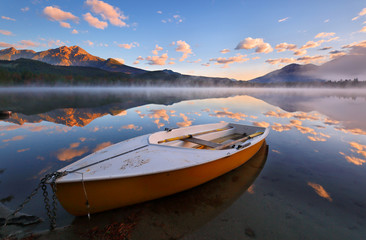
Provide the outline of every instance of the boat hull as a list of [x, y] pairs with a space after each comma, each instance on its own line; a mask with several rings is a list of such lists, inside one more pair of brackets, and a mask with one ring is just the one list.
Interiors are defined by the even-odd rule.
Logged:
[[56, 194], [62, 206], [70, 213], [76, 216], [80, 216], [135, 204], [163, 197], [189, 189], [204, 183], [224, 174], [238, 167], [250, 159], [260, 148], [265, 140], [263, 139], [250, 147], [231, 155], [206, 163], [186, 168], [170, 171], [153, 174], [130, 177], [89, 181], [67, 182], [56, 183]]

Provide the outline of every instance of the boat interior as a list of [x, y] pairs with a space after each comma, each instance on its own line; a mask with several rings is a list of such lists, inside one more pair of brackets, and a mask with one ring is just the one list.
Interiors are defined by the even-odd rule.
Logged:
[[202, 127], [202, 128], [189, 127], [185, 128], [171, 130], [167, 129], [167, 133], [163, 132], [152, 134], [149, 140], [151, 144], [157, 144], [167, 146], [201, 149], [208, 149], [219, 150], [233, 148], [237, 148], [239, 149], [250, 145], [250, 142], [245, 142], [253, 137], [261, 135], [266, 129], [261, 127], [243, 125], [231, 123], [225, 123], [227, 124], [215, 125], [211, 125], [206, 128]]

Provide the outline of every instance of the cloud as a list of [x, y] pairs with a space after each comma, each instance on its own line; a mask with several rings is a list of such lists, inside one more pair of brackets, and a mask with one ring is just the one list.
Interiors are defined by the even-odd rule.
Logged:
[[223, 54], [230, 52], [230, 50], [228, 49], [224, 49], [219, 52]]
[[139, 56], [139, 58], [138, 56], [136, 60], [143, 60], [145, 59], [141, 56]]
[[166, 60], [168, 59], [168, 55], [169, 54], [165, 53], [160, 56], [150, 56], [146, 57], [145, 61], [146, 60], [147, 60], [149, 65], [161, 65], [161, 66], [166, 64]]
[[88, 152], [88, 147], [84, 147], [80, 149], [76, 149], [72, 146], [69, 147], [71, 148], [64, 148], [57, 151], [56, 154], [57, 159], [61, 161], [67, 161], [72, 159], [76, 157], [78, 157]]
[[158, 14], [162, 14], [164, 12], [160, 11], [157, 11]]
[[296, 62], [296, 59], [292, 58], [280, 58], [276, 59], [268, 59], [264, 62], [266, 62], [272, 65], [281, 64], [288, 64]]
[[273, 125], [271, 127], [273, 130], [279, 132], [288, 131], [292, 129], [292, 125], [290, 124], [285, 125], [278, 123], [273, 123]]
[[22, 40], [18, 43], [20, 43], [20, 46], [17, 46], [21, 48], [32, 47], [36, 47], [40, 46], [40, 43], [31, 41], [32, 40]]
[[208, 61], [212, 61], [215, 62], [216, 65], [221, 64], [225, 65], [224, 66], [224, 67], [228, 67], [228, 64], [244, 62], [250, 60], [249, 58], [245, 58], [248, 56], [246, 55], [237, 54], [237, 56], [226, 58], [222, 57], [209, 59], [211, 60]]
[[130, 49], [136, 47], [140, 46], [139, 45], [139, 43], [135, 42], [131, 42], [133, 43], [125, 44], [118, 44], [117, 46], [121, 48]]
[[139, 127], [133, 124], [129, 124], [129, 125], [122, 126], [119, 130], [125, 129], [130, 130], [134, 130], [138, 131], [142, 130], [142, 127]]
[[318, 50], [323, 51], [324, 51], [332, 49], [332, 47], [324, 47]]
[[266, 128], [270, 126], [270, 124], [266, 122], [262, 121], [263, 122], [253, 122], [253, 125], [260, 127], [262, 127]]
[[324, 187], [318, 184], [310, 182], [308, 182], [308, 185], [314, 189], [317, 194], [321, 197], [326, 199], [330, 202], [332, 202], [333, 201], [330, 195], [324, 188]]
[[297, 56], [303, 55], [307, 54], [307, 50], [303, 49], [297, 49], [294, 51], [294, 55]]
[[123, 13], [120, 9], [102, 1], [96, 0], [85, 0], [85, 4], [90, 7], [92, 12], [101, 16], [104, 20], [108, 20], [112, 25], [120, 27], [125, 27], [128, 25], [123, 21], [129, 18], [123, 14]]
[[75, 29], [73, 29], [71, 33], [74, 34], [78, 34], [79, 32]]
[[0, 17], [5, 20], [13, 21], [17, 21], [15, 19], [8, 17], [4, 16]]
[[23, 12], [25, 12], [29, 11], [29, 7], [23, 7], [25, 8], [21, 8], [22, 13]]
[[343, 56], [347, 54], [345, 51], [341, 51], [335, 50], [330, 52], [329, 52], [331, 60], [332, 59], [333, 59]]
[[176, 125], [180, 127], [187, 127], [192, 125], [192, 121], [190, 121], [186, 115], [182, 113], [180, 113], [180, 115], [183, 119], [183, 122], [177, 122]]
[[285, 17], [287, 18], [279, 19], [278, 22], [283, 22], [288, 20], [289, 18], [290, 17]]
[[3, 142], [7, 142], [16, 141], [22, 140], [26, 137], [24, 136], [15, 136], [9, 139], [5, 139], [1, 141]]
[[151, 52], [155, 55], [158, 55], [158, 51], [162, 51], [164, 49], [156, 44], [155, 49]]
[[315, 37], [316, 38], [327, 38], [335, 35], [335, 33], [333, 32], [320, 32], [322, 33], [318, 33]]
[[84, 41], [84, 43], [90, 46], [93, 46], [95, 44], [91, 41], [89, 40], [85, 40], [87, 41]]
[[278, 52], [283, 52], [287, 50], [291, 50], [292, 51], [298, 48], [297, 47], [295, 44], [289, 44], [285, 42], [283, 43], [281, 43], [275, 46], [275, 48], [277, 51]]
[[297, 61], [301, 62], [305, 64], [307, 64], [311, 63], [316, 62], [320, 63], [323, 62], [325, 57], [320, 55], [315, 55], [317, 56], [306, 56], [298, 58], [297, 57]]
[[265, 43], [262, 38], [258, 38], [254, 39], [250, 37], [249, 37], [244, 40], [243, 40], [236, 46], [235, 50], [246, 49], [246, 50], [251, 49], [256, 49], [255, 52], [260, 53], [268, 53], [273, 51], [273, 49], [269, 43]]
[[0, 29], [0, 34], [6, 35], [9, 36], [14, 35], [11, 31], [3, 30]]
[[67, 28], [71, 28], [71, 25], [69, 23], [65, 22], [59, 22], [61, 27]]
[[43, 13], [50, 21], [55, 21], [60, 22], [60, 26], [62, 21], [63, 22], [69, 20], [73, 21], [73, 22], [77, 23], [79, 22], [79, 18], [69, 12], [66, 12], [62, 10], [57, 7], [48, 6], [44, 8]]
[[304, 45], [299, 49], [303, 49], [314, 48], [320, 46], [323, 41], [324, 43], [324, 40], [322, 40], [315, 42], [313, 41], [309, 41]]
[[149, 114], [147, 115], [151, 118], [162, 119], [166, 121], [169, 121], [169, 116], [166, 110], [164, 109], [158, 109], [154, 110], [150, 110], [151, 114]]
[[126, 63], [125, 62], [125, 60], [120, 58], [113, 58], [122, 64]]
[[192, 54], [192, 50], [189, 44], [184, 41], [180, 40], [176, 41], [178, 42], [173, 42], [172, 45], [174, 45], [176, 44], [177, 46], [175, 50], [178, 52], [182, 52], [183, 54], [181, 58], [180, 57], [179, 61], [183, 61], [187, 58], [189, 54]]
[[107, 147], [112, 145], [112, 142], [108, 141], [109, 142], [104, 142], [97, 145], [96, 148], [93, 149], [93, 152], [96, 152]]
[[87, 13], [83, 15], [85, 22], [86, 20], [89, 24], [89, 25], [99, 29], [103, 29], [107, 27], [108, 25], [108, 23], [104, 21], [101, 21], [97, 18], [91, 15], [91, 13]]
[[13, 44], [6, 43], [4, 42], [0, 42], [0, 47], [6, 48], [13, 47], [17, 47]]
[[249, 117], [246, 114], [242, 113], [239, 112], [235, 113], [229, 111], [228, 108], [222, 108], [222, 111], [214, 111], [213, 110], [214, 114], [209, 114], [209, 116], [220, 118], [226, 117], [229, 118], [237, 120], [243, 120], [247, 117]]
[[366, 32], [366, 26], [365, 26], [358, 32]]
[[354, 21], [363, 16], [366, 15], [366, 8], [363, 8], [359, 14], [357, 14], [359, 15], [355, 17], [351, 19], [353, 20], [351, 21]]

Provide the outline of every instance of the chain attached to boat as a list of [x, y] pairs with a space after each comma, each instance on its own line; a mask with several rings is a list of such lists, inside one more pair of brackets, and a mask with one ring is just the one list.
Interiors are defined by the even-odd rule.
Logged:
[[[50, 230], [54, 230], [56, 226], [57, 204], [55, 192], [56, 192], [56, 186], [55, 181], [59, 178], [66, 175], [68, 173], [66, 172], [54, 172], [49, 174], [45, 175], [45, 177], [41, 179], [40, 183], [38, 185], [16, 210], [5, 219], [5, 222], [3, 226], [6, 226], [9, 219], [14, 216], [24, 208], [26, 204], [28, 204], [31, 199], [36, 195], [40, 188], [42, 189], [43, 193], [45, 207], [50, 223]], [[47, 186], [48, 182], [51, 186], [52, 190], [52, 202], [50, 205], [50, 201], [48, 195]]]

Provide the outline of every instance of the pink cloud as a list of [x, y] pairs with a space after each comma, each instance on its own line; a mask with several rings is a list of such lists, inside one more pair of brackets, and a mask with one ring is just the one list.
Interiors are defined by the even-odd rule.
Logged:
[[156, 44], [155, 49], [151, 52], [155, 55], [158, 55], [158, 51], [162, 51], [164, 49]]
[[124, 27], [128, 25], [122, 20], [126, 20], [128, 17], [126, 17], [120, 9], [109, 4], [105, 2], [97, 0], [85, 0], [85, 4], [90, 7], [92, 12], [101, 16], [104, 20], [108, 20], [112, 25], [120, 27]]
[[363, 16], [366, 15], [366, 8], [363, 8], [359, 14], [357, 14], [359, 15], [355, 17], [351, 20], [354, 21]]
[[219, 52], [224, 54], [230, 52], [230, 50], [228, 49], [224, 49]]
[[316, 38], [327, 38], [335, 35], [335, 33], [333, 32], [320, 32], [322, 33], [318, 33], [315, 37]]
[[135, 47], [139, 46], [139, 43], [135, 42], [127, 44], [118, 44], [117, 46], [121, 48], [130, 49], [134, 47]]
[[265, 43], [262, 38], [258, 38], [254, 39], [250, 37], [249, 37], [244, 40], [243, 40], [236, 46], [235, 50], [246, 49], [246, 50], [251, 49], [256, 49], [255, 52], [260, 53], [268, 53], [273, 51], [273, 49], [269, 43]]
[[79, 20], [79, 18], [69, 12], [66, 12], [56, 7], [49, 6], [44, 8], [43, 12], [48, 19], [52, 21], [56, 21], [60, 22], [62, 21], [71, 20], [75, 22], [76, 24]]
[[108, 25], [108, 23], [103, 21], [101, 21], [97, 18], [91, 15], [91, 13], [87, 13], [83, 15], [85, 22], [86, 20], [89, 24], [89, 25], [99, 29], [103, 29], [107, 27]]
[[13, 21], [17, 21], [15, 19], [8, 17], [4, 16], [0, 17], [5, 20]]
[[183, 54], [181, 58], [180, 57], [179, 61], [183, 61], [187, 58], [189, 54], [192, 54], [192, 50], [189, 44], [184, 41], [180, 40], [179, 39], [176, 43], [174, 42], [173, 41], [173, 45], [176, 44], [177, 46], [175, 50], [178, 52], [182, 52]]
[[147, 60], [149, 65], [165, 65], [166, 63], [166, 59], [167, 61], [168, 57], [167, 53], [165, 53], [160, 56], [150, 56], [146, 57], [146, 61]]
[[250, 59], [245, 57], [248, 55], [245, 55], [237, 54], [237, 56], [226, 58], [222, 57], [209, 59], [214, 62], [215, 62], [216, 65], [220, 64], [224, 64], [225, 67], [228, 67], [228, 64], [244, 62], [250, 60]]
[[277, 51], [278, 52], [283, 52], [287, 50], [291, 50], [292, 51], [297, 49], [297, 46], [294, 44], [289, 44], [285, 42], [283, 43], [281, 43], [275, 46], [275, 48]]
[[296, 62], [297, 61], [293, 58], [280, 58], [276, 59], [268, 59], [264, 62], [266, 62], [272, 65], [281, 64], [287, 64]]
[[8, 36], [15, 35], [10, 31], [4, 30], [0, 30], [0, 34], [6, 35]]

